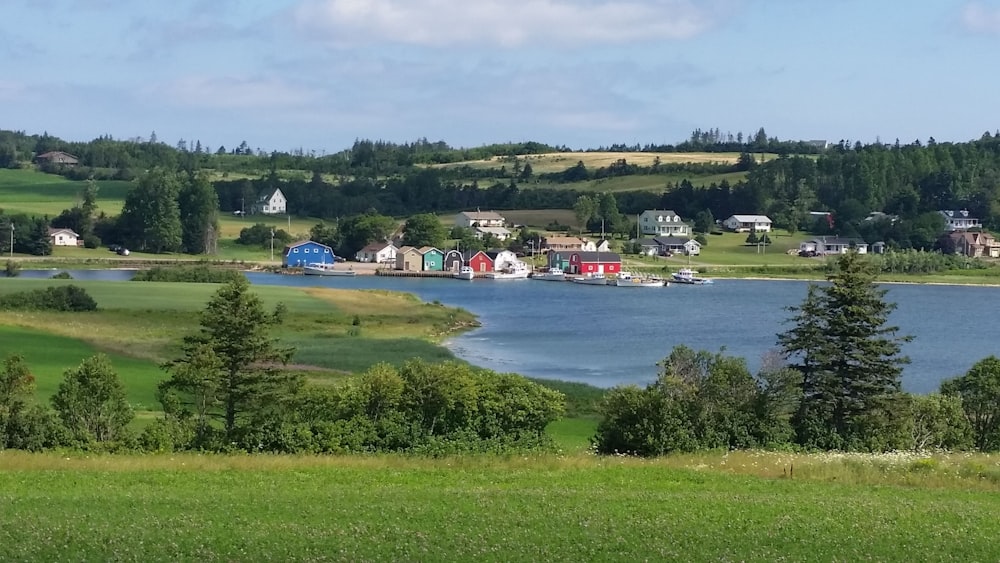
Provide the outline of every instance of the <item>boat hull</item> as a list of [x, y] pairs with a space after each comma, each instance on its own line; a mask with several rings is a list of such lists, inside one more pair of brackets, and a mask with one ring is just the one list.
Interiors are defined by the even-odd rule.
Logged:
[[662, 280], [617, 280], [609, 285], [617, 287], [635, 287], [656, 288], [665, 286], [666, 282]]
[[304, 275], [319, 276], [338, 276], [347, 277], [356, 276], [356, 272], [352, 270], [340, 270], [334, 269], [332, 265], [327, 266], [305, 266], [303, 270]]
[[604, 286], [608, 285], [608, 279], [601, 277], [578, 277], [572, 279], [572, 282], [583, 285], [591, 285]]
[[530, 273], [526, 271], [524, 272], [513, 272], [509, 273], [501, 272], [497, 272], [487, 273], [485, 277], [488, 279], [502, 280], [521, 279], [528, 279]]

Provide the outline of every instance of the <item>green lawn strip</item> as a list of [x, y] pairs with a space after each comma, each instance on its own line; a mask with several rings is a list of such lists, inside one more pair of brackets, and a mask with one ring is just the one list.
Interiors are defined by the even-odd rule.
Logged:
[[555, 442], [562, 452], [571, 453], [577, 453], [589, 450], [591, 445], [591, 440], [596, 433], [598, 421], [597, 417], [579, 418], [564, 418], [553, 421], [546, 428], [546, 432]]
[[108, 460], [109, 470], [0, 471], [0, 560], [317, 560], [471, 561], [800, 560], [993, 560], [996, 556], [995, 519], [1000, 497], [979, 492], [817, 483], [715, 474], [627, 460], [585, 458], [568, 463], [548, 460], [426, 461], [388, 458], [313, 467], [295, 465], [279, 469], [184, 470], [180, 464], [198, 461], [191, 456], [178, 456], [175, 469], [129, 469], [130, 459]]
[[[14, 170], [2, 169], [0, 173], [0, 207], [9, 213], [56, 216], [63, 210], [71, 207], [79, 201], [84, 182], [80, 181], [73, 181], [57, 175], [47, 174], [33, 170]], [[117, 215], [121, 210], [126, 194], [132, 183], [124, 181], [97, 181], [99, 187], [97, 203], [100, 210], [110, 215]]]
[[[23, 355], [35, 378], [38, 400], [47, 401], [56, 392], [66, 370], [76, 368], [84, 359], [97, 353], [99, 349], [80, 340], [51, 334], [41, 331], [5, 326], [0, 326], [0, 357], [16, 354]], [[119, 353], [107, 353], [111, 363], [123, 382], [129, 403], [137, 410], [159, 410], [159, 404], [155, 397], [156, 385], [165, 376], [156, 362], [133, 358]]]

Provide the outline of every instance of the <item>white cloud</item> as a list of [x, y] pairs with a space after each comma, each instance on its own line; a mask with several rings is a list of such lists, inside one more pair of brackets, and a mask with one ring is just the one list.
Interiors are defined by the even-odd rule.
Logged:
[[1000, 6], [996, 7], [987, 6], [981, 2], [972, 2], [965, 5], [962, 12], [961, 21], [964, 27], [971, 31], [981, 33], [1000, 34]]
[[719, 15], [719, 0], [669, 0], [523, 0], [516, 2], [505, 0], [303, 0], [294, 11], [295, 21], [299, 26], [316, 32], [332, 42], [343, 44], [370, 41], [390, 41], [407, 44], [442, 46], [458, 44], [481, 44], [515, 47], [539, 43], [576, 44], [617, 44], [640, 40], [687, 39], [707, 31], [714, 25]]
[[278, 109], [298, 107], [315, 101], [320, 97], [318, 92], [309, 88], [298, 87], [276, 78], [187, 76], [163, 85], [156, 90], [164, 93], [170, 102], [183, 106], [218, 109], [236, 109], [265, 108]]

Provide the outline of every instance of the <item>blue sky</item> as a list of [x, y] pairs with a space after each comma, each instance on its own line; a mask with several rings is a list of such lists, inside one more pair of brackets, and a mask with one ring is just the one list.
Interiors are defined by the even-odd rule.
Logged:
[[105, 133], [121, 139], [150, 136], [173, 145], [180, 139], [231, 148], [243, 141], [266, 150], [340, 151], [360, 137], [406, 142], [424, 137], [458, 146], [529, 140], [582, 148], [619, 143], [673, 143], [685, 139], [695, 127], [750, 132], [762, 127], [781, 139], [965, 141], [1000, 128], [997, 100], [1000, 78], [990, 57], [1000, 49], [1000, 0], [814, 0], [172, 0], [166, 3], [125, 0], [6, 0], [0, 22], [0, 128], [51, 133], [71, 140], [89, 140]]

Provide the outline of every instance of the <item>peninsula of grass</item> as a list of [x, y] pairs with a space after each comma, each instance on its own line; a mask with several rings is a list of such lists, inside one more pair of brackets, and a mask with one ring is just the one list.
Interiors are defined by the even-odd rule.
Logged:
[[568, 456], [414, 458], [401, 456], [326, 457], [173, 455], [169, 456], [89, 456], [1, 452], [0, 457], [0, 560], [95, 560], [594, 561], [776, 561], [780, 560], [983, 561], [996, 559], [995, 515], [1000, 506], [997, 481], [992, 478], [997, 458], [847, 456], [741, 453], [670, 457], [654, 460]]
[[[179, 356], [182, 338], [199, 330], [199, 314], [218, 287], [217, 283], [119, 282], [14, 278], [0, 281], [0, 296], [50, 286], [72, 284], [84, 288], [98, 303], [98, 311], [81, 313], [63, 313], [36, 311], [0, 311], [0, 356], [23, 353], [36, 376], [39, 398], [44, 400], [55, 391], [64, 371], [97, 352], [109, 354], [125, 385], [129, 400], [137, 410], [157, 410], [156, 385], [166, 375], [158, 366]], [[417, 356], [434, 362], [454, 357], [437, 343], [454, 332], [477, 325], [473, 316], [466, 311], [422, 302], [412, 295], [395, 292], [271, 286], [255, 286], [253, 290], [270, 309], [280, 302], [287, 308], [284, 322], [275, 333], [281, 344], [298, 349], [289, 369], [307, 373], [312, 381], [334, 380], [382, 361], [398, 364]]]

